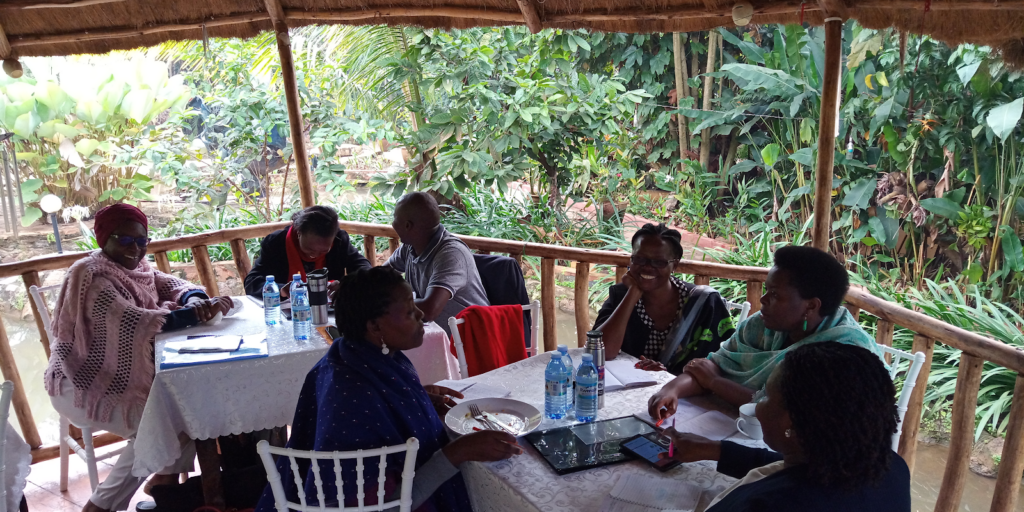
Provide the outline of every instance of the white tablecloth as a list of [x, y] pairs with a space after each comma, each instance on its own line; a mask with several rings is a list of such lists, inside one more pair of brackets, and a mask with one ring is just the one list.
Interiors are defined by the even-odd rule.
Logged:
[[[248, 298], [236, 297], [244, 306], [240, 312], [213, 326], [201, 326], [156, 336], [157, 365], [165, 342], [202, 334], [221, 334], [246, 335], [266, 332], [270, 357], [163, 370], [158, 369], [141, 420], [135, 444], [136, 457], [132, 473], [137, 476], [148, 476], [172, 464], [180, 454], [181, 442], [186, 439], [205, 439], [284, 426], [291, 423], [300, 391], [306, 375], [327, 350], [328, 346], [316, 332], [308, 342], [296, 342], [292, 335], [292, 324], [286, 320], [280, 325], [270, 328], [265, 325], [263, 309]], [[435, 323], [427, 323], [423, 346], [407, 353], [425, 383], [459, 378], [457, 360], [448, 352], [449, 342], [446, 333]]]
[[[597, 511], [620, 475], [641, 472], [671, 482], [687, 482], [705, 489], [703, 505], [736, 480], [715, 472], [716, 462], [703, 462], [684, 464], [666, 473], [661, 473], [643, 462], [634, 461], [558, 476], [530, 443], [521, 437], [519, 444], [524, 447], [524, 454], [505, 461], [490, 463], [471, 463], [464, 465], [463, 475], [468, 487], [474, 508], [477, 512], [500, 511], [518, 512], [531, 511]], [[551, 358], [542, 354], [467, 380], [499, 385], [512, 391], [511, 398], [527, 402], [543, 411], [544, 367]], [[609, 393], [605, 396], [605, 406], [599, 413], [599, 420], [627, 416], [646, 410], [648, 398], [674, 376], [665, 372], [657, 372], [659, 385]], [[544, 419], [539, 430], [575, 423], [573, 421]], [[730, 440], [753, 446], [763, 446], [737, 433]], [[700, 400], [700, 405], [727, 411], [710, 400]], [[570, 354], [576, 362], [584, 349], [572, 349]], [[625, 354], [620, 354], [619, 359], [636, 360]]]
[[32, 459], [30, 446], [22, 439], [12, 425], [8, 422], [6, 430], [4, 450], [5, 476], [4, 486], [6, 491], [7, 511], [18, 511], [27, 483], [27, 477], [31, 470]]

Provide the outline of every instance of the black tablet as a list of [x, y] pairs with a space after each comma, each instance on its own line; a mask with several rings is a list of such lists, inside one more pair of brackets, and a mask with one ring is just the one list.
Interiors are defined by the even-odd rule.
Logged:
[[563, 475], [578, 471], [626, 461], [631, 458], [621, 451], [621, 443], [625, 440], [636, 436], [654, 432], [654, 428], [633, 416], [580, 424], [534, 432], [525, 437], [551, 466], [557, 474]]

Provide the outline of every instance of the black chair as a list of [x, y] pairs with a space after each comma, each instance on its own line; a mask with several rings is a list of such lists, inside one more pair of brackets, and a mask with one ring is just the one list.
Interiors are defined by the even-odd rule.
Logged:
[[[530, 301], [521, 267], [515, 259], [504, 256], [481, 254], [474, 254], [474, 260], [490, 305], [529, 305]], [[524, 312], [524, 346], [530, 349], [530, 336], [533, 319], [530, 312]]]

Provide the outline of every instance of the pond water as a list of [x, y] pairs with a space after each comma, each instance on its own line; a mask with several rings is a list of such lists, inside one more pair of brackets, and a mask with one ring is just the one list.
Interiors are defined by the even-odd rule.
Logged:
[[[34, 322], [25, 320], [13, 315], [4, 315], [3, 319], [34, 417], [44, 444], [51, 445], [56, 443], [59, 426], [58, 414], [52, 409], [43, 384], [43, 372], [47, 363]], [[912, 486], [913, 512], [924, 512], [933, 510], [942, 478], [948, 450], [944, 447], [924, 444], [920, 444], [917, 453], [917, 466]], [[988, 511], [994, 490], [995, 480], [969, 473], [960, 510], [969, 512]], [[575, 315], [558, 310], [556, 314], [557, 341], [574, 347], [576, 343]], [[1024, 512], [1024, 499], [1018, 503], [1017, 512]], [[12, 415], [12, 425], [20, 432], [20, 426]]]

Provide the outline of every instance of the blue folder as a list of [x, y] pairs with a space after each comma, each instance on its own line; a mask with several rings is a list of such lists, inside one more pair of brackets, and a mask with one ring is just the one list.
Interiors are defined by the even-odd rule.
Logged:
[[265, 332], [260, 334], [246, 335], [242, 337], [242, 342], [239, 349], [231, 352], [191, 353], [179, 353], [178, 349], [184, 346], [195, 345], [195, 340], [167, 341], [164, 345], [161, 356], [160, 369], [162, 370], [199, 365], [268, 357], [269, 353]]

